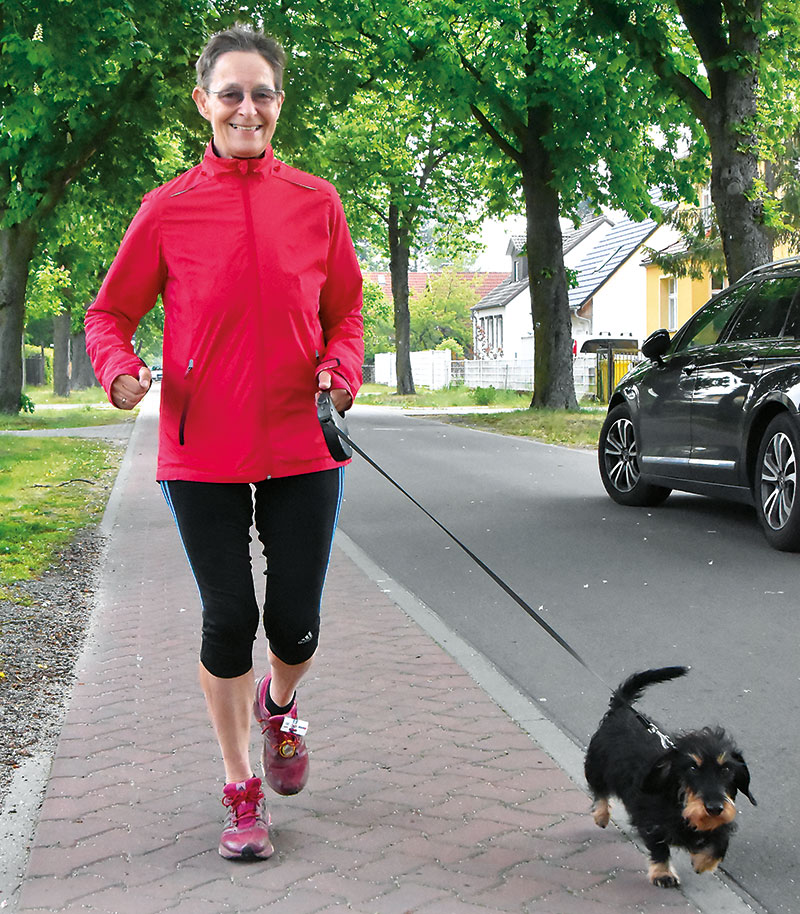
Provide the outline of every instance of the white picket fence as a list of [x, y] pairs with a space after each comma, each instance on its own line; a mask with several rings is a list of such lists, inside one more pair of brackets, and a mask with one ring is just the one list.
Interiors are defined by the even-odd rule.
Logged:
[[[411, 353], [412, 376], [415, 385], [435, 389], [447, 387], [452, 383], [462, 383], [469, 388], [492, 387], [499, 389], [533, 390], [533, 360], [451, 360], [449, 351], [428, 350]], [[593, 354], [580, 354], [573, 359], [573, 371], [577, 398], [596, 393], [597, 357]], [[374, 383], [396, 386], [396, 353], [380, 353], [375, 355]]]

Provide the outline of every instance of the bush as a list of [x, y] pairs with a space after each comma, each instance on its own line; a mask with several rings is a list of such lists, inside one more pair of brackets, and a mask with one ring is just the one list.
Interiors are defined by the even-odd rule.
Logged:
[[24, 393], [20, 393], [20, 411], [23, 413], [33, 413], [35, 410], [35, 405], [31, 398]]
[[497, 393], [496, 389], [491, 386], [486, 388], [480, 387], [475, 388], [473, 395], [474, 402], [480, 406], [486, 406], [490, 405], [495, 401]]

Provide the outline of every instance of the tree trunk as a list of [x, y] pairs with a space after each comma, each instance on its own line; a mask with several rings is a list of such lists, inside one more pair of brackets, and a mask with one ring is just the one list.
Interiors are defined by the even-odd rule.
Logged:
[[772, 260], [773, 252], [771, 233], [763, 222], [763, 207], [759, 198], [748, 199], [759, 176], [758, 160], [755, 150], [755, 138], [741, 136], [741, 123], [757, 116], [757, 77], [754, 72], [750, 74], [728, 72], [717, 82], [722, 84], [719, 88], [725, 95], [725, 104], [713, 104], [706, 128], [709, 137], [712, 161], [711, 192], [720, 231], [729, 282], [733, 282], [752, 269]]
[[733, 283], [748, 271], [771, 260], [773, 255], [771, 232], [763, 223], [763, 204], [754, 193], [754, 183], [759, 177], [757, 142], [752, 130], [758, 119], [758, 62], [761, 56], [760, 36], [761, 0], [725, 5], [717, 4], [717, 14], [711, 14], [696, 0], [678, 0], [677, 5], [699, 51], [708, 75], [710, 98], [687, 81], [679, 82], [685, 89], [685, 98], [708, 134], [712, 163], [711, 192], [721, 236], [729, 283]]
[[18, 414], [20, 408], [22, 385], [22, 338], [24, 327], [24, 306], [29, 264], [32, 257], [36, 234], [29, 223], [19, 223], [8, 228], [0, 228], [0, 413]]
[[71, 336], [70, 345], [72, 357], [72, 369], [70, 383], [70, 389], [75, 390], [85, 389], [99, 385], [86, 350], [85, 330]]
[[55, 396], [68, 397], [70, 392], [69, 367], [69, 352], [71, 317], [69, 310], [60, 313], [53, 318], [54, 330], [54, 355], [53, 366], [54, 384], [53, 388]]
[[408, 230], [400, 226], [400, 213], [396, 204], [389, 204], [389, 236], [391, 281], [394, 306], [394, 316], [396, 356], [397, 394], [415, 394], [410, 358], [410, 321], [408, 275], [409, 263], [409, 235]]
[[547, 128], [546, 122], [551, 116], [548, 110], [532, 111], [521, 167], [522, 182], [526, 208], [526, 243], [535, 349], [534, 356], [534, 390], [531, 406], [539, 408], [577, 409], [572, 362], [572, 332], [559, 215], [559, 196], [552, 184], [553, 175], [549, 153], [540, 140]]

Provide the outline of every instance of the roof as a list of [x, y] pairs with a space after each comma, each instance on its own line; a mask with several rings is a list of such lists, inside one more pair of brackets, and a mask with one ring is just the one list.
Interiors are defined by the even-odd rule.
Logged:
[[514, 280], [512, 276], [507, 276], [502, 282], [480, 300], [471, 310], [474, 311], [495, 307], [501, 307], [507, 304], [522, 292], [528, 288], [529, 280], [527, 276], [520, 280]]
[[[613, 221], [604, 215], [598, 215], [584, 220], [575, 228], [564, 230], [562, 234], [562, 250], [565, 255], [598, 228], [604, 224], [613, 225]], [[527, 238], [525, 234], [519, 233], [513, 233], [510, 238], [506, 253], [512, 256], [519, 256], [525, 250]]]
[[[473, 272], [463, 271], [454, 274], [457, 278], [474, 282], [477, 294], [483, 297], [489, 293], [505, 280], [509, 278], [508, 272]], [[425, 291], [431, 278], [442, 276], [442, 271], [434, 272], [419, 272], [408, 272], [409, 292], [410, 296]], [[391, 276], [389, 271], [363, 272], [364, 279], [375, 282], [383, 288], [385, 296], [390, 300], [392, 299], [391, 288]]]
[[652, 219], [636, 222], [626, 217], [611, 228], [605, 236], [583, 259], [577, 267], [577, 285], [568, 292], [570, 310], [579, 310], [636, 251], [661, 224]]
[[562, 249], [564, 254], [568, 253], [600, 226], [606, 224], [613, 226], [614, 223], [605, 215], [600, 215], [583, 221], [577, 228], [565, 231], [562, 236]]

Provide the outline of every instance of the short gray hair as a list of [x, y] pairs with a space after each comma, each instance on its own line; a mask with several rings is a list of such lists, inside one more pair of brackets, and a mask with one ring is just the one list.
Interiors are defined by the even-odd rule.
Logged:
[[282, 89], [283, 72], [286, 62], [286, 55], [280, 44], [274, 39], [248, 25], [238, 23], [231, 28], [215, 33], [209, 40], [196, 63], [197, 85], [207, 90], [213, 70], [220, 56], [231, 51], [255, 52], [260, 54], [271, 67], [277, 89]]

